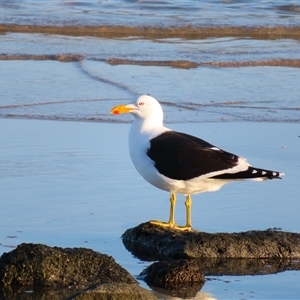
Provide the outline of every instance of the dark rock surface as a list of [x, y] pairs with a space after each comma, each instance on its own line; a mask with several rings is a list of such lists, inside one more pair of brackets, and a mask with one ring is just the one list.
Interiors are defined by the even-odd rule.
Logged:
[[4, 253], [0, 259], [0, 282], [5, 285], [9, 285], [32, 286], [32, 285], [50, 287], [84, 287], [105, 282], [113, 282], [136, 283], [135, 279], [124, 269], [116, 263], [114, 259], [107, 255], [96, 252], [90, 249], [80, 248], [67, 248], [51, 247], [40, 244], [21, 244], [14, 250], [8, 253]]
[[164, 288], [168, 285], [173, 284], [185, 282], [204, 282], [205, 280], [204, 276], [201, 271], [198, 263], [194, 260], [178, 260], [174, 261], [167, 261], [157, 262], [152, 264], [143, 271], [140, 275], [145, 276], [145, 280], [148, 284], [153, 285]]
[[157, 262], [152, 264], [143, 271], [140, 275], [143, 276], [145, 281], [150, 287], [161, 288], [165, 290], [168, 290], [170, 294], [176, 295], [176, 297], [180, 297], [184, 298], [188, 297], [192, 297], [201, 289], [204, 284], [205, 278], [200, 268], [200, 266], [196, 260], [177, 260], [175, 261], [165, 261]]
[[[83, 297], [78, 299], [122, 299], [121, 295], [126, 295], [125, 299], [156, 299], [150, 292], [140, 287], [135, 279], [110, 256], [96, 252], [90, 249], [82, 248], [67, 248], [51, 247], [40, 244], [21, 244], [14, 250], [8, 253], [4, 253], [0, 259], [0, 299], [77, 299], [76, 297]], [[91, 298], [91, 296], [97, 289], [97, 297]], [[134, 298], [136, 294], [143, 295], [139, 298]], [[83, 296], [86, 294], [90, 296]]]
[[141, 274], [144, 278], [145, 282], [150, 286], [153, 291], [157, 291], [170, 296], [185, 299], [195, 297], [205, 283], [204, 275], [207, 276], [222, 276], [226, 275], [232, 276], [261, 275], [274, 274], [279, 272], [295, 270], [300, 270], [300, 259], [231, 259], [223, 258], [213, 259], [202, 258], [200, 259], [186, 259], [171, 261], [165, 261], [155, 262], [145, 269]]
[[300, 258], [300, 234], [274, 230], [256, 231], [251, 231], [235, 233], [206, 233], [193, 230], [189, 232], [163, 228], [152, 224], [148, 222], [127, 230], [122, 236], [123, 242], [127, 249], [139, 258], [149, 260], [173, 260], [185, 258], [283, 258]]

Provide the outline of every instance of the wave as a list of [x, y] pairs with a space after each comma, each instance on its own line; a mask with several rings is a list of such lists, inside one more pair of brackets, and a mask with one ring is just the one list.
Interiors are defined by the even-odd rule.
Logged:
[[[300, 59], [272, 59], [266, 60], [244, 61], [220, 61], [202, 62], [187, 60], [172, 60], [168, 61], [162, 60], [163, 61], [143, 60], [137, 60], [118, 58], [99, 59], [95, 58], [89, 57], [89, 60], [92, 60], [105, 62], [111, 65], [129, 65], [152, 66], [165, 66], [175, 68], [182, 68], [186, 69], [195, 68], [203, 66], [212, 67], [231, 68], [241, 67], [274, 66], [291, 67], [300, 68]], [[20, 54], [0, 54], [0, 60], [34, 60], [38, 61], [49, 60], [64, 62], [81, 62], [85, 59], [85, 55], [71, 54], [66, 53], [64, 54], [48, 54], [42, 55]], [[91, 76], [95, 76], [95, 78], [102, 81], [106, 83], [110, 83], [110, 81], [108, 80], [89, 73], [82, 67], [82, 70], [86, 72]], [[127, 90], [129, 88], [119, 85], [120, 87]], [[130, 90], [128, 90], [132, 94], [136, 95], [136, 93]]]

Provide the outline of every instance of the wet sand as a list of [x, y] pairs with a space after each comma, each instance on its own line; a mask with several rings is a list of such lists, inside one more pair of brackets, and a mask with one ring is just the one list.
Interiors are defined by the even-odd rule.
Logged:
[[211, 27], [207, 26], [198, 28], [193, 26], [185, 27], [179, 27], [165, 28], [167, 27], [143, 26], [136, 27], [130, 26], [48, 26], [0, 24], [0, 33], [12, 32], [17, 33], [36, 33], [51, 34], [73, 36], [83, 36], [111, 38], [119, 38], [136, 37], [146, 39], [179, 38], [184, 39], [204, 39], [212, 37], [250, 37], [256, 39], [300, 39], [300, 26], [281, 26], [261, 27], [225, 26]]
[[[103, 61], [113, 65], [128, 65], [151, 66], [157, 66], [188, 69], [202, 66], [221, 67], [226, 68], [235, 67], [242, 67], [269, 66], [278, 66], [293, 67], [300, 68], [300, 60], [296, 59], [278, 59], [258, 61], [234, 62], [206, 62], [200, 63], [180, 60], [176, 61], [143, 61], [133, 60], [114, 58], [110, 58]], [[6, 55], [0, 54], [0, 60], [35, 60], [39, 61], [50, 60], [64, 62], [73, 62], [82, 61], [85, 57], [81, 55], [71, 54], [45, 55], [32, 55], [24, 54]]]

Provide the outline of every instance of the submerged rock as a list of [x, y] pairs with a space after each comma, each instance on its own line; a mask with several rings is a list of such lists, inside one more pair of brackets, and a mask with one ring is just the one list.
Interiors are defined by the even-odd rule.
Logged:
[[[10, 295], [10, 299], [22, 299], [21, 297], [24, 293], [38, 295], [34, 293], [43, 294], [46, 300], [51, 293], [51, 289], [57, 290], [65, 288], [64, 291], [69, 290], [69, 293], [64, 292], [64, 296], [59, 299], [87, 299], [123, 299], [117, 295], [126, 295], [125, 299], [156, 299], [150, 292], [140, 287], [135, 279], [110, 256], [96, 252], [90, 249], [82, 248], [67, 248], [51, 247], [40, 244], [24, 244], [19, 245], [15, 250], [8, 253], [4, 253], [0, 259], [0, 284], [1, 290], [0, 295]], [[97, 290], [97, 297], [93, 298], [89, 297]], [[136, 294], [144, 296], [139, 298], [134, 298]], [[51, 297], [48, 299], [57, 299], [56, 297]], [[84, 296], [86, 292], [90, 296]], [[46, 289], [41, 290], [42, 286]]]
[[175, 261], [167, 261], [157, 262], [152, 264], [143, 271], [140, 275], [144, 277], [145, 281], [150, 285], [154, 285], [158, 287], [162, 287], [164, 288], [168, 285], [170, 285], [187, 282], [204, 282], [205, 280], [204, 276], [201, 271], [199, 264], [195, 263], [195, 260], [177, 260]]
[[169, 294], [182, 298], [193, 297], [197, 294], [204, 284], [205, 279], [199, 265], [196, 260], [178, 260], [174, 261], [165, 261], [157, 262], [152, 264], [143, 271], [140, 275], [144, 277], [145, 282], [151, 287], [157, 288], [161, 288], [169, 291]]
[[249, 259], [203, 258], [197, 259], [185, 259], [170, 261], [162, 261], [156, 262], [147, 267], [140, 275], [143, 276], [145, 282], [151, 287], [153, 291], [159, 291], [171, 296], [185, 299], [188, 298], [195, 297], [205, 283], [205, 276], [222, 276], [226, 275], [233, 276], [260, 275], [272, 274], [285, 271], [300, 270], [300, 259]]
[[251, 231], [235, 233], [209, 233], [194, 231], [189, 232], [163, 228], [152, 224], [148, 222], [127, 230], [122, 236], [123, 242], [126, 248], [139, 258], [153, 260], [173, 260], [185, 258], [300, 258], [300, 234], [273, 230], [257, 231]]
[[300, 234], [280, 231], [276, 229], [261, 231], [251, 231], [236, 233], [209, 233], [194, 231], [181, 231], [159, 227], [148, 222], [127, 230], [122, 236], [125, 247], [138, 258], [151, 261], [160, 260], [147, 267], [141, 274], [146, 282], [154, 291], [162, 290], [165, 294], [180, 298], [195, 297], [205, 282], [204, 276], [241, 275], [261, 275], [300, 269]]

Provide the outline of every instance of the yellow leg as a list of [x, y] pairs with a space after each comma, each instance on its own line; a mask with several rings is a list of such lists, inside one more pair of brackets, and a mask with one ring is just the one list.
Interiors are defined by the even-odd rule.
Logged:
[[191, 211], [192, 201], [190, 195], [188, 195], [187, 194], [185, 203], [186, 209], [186, 227], [188, 231], [188, 228], [192, 229], [191, 220]]
[[170, 198], [170, 211], [169, 222], [167, 223], [174, 225], [175, 225], [175, 213], [176, 199], [176, 195], [175, 193], [171, 193]]
[[174, 216], [175, 212], [176, 200], [176, 195], [175, 193], [171, 193], [170, 198], [170, 215], [169, 220], [168, 222], [164, 222], [156, 220], [151, 220], [150, 223], [153, 224], [160, 226], [174, 228], [172, 227], [176, 226], [175, 222], [175, 218]]
[[191, 207], [192, 201], [190, 195], [188, 195], [187, 194], [185, 203], [186, 209], [186, 225], [184, 226], [180, 226], [175, 223], [175, 216], [174, 218], [175, 213], [176, 199], [176, 195], [175, 193], [171, 193], [170, 200], [170, 215], [169, 220], [168, 222], [164, 222], [156, 220], [151, 220], [150, 223], [159, 226], [172, 228], [180, 230], [189, 231], [192, 229], [191, 222]]

